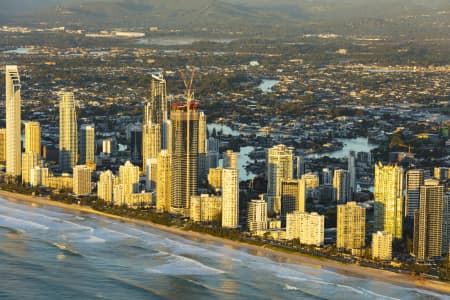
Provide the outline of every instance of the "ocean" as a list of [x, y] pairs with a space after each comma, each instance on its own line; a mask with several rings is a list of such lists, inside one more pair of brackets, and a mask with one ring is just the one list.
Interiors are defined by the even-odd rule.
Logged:
[[410, 288], [342, 275], [330, 270], [308, 266], [278, 262], [262, 256], [254, 256], [249, 250], [218, 244], [191, 240], [152, 228], [125, 223], [90, 214], [76, 213], [53, 207], [35, 207], [0, 199], [0, 299], [205, 299], [416, 299], [445, 299], [447, 296], [415, 288]]

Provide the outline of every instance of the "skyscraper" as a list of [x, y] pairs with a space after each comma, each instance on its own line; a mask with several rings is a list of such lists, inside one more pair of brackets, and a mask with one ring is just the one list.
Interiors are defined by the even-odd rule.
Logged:
[[147, 159], [157, 159], [158, 155], [161, 150], [161, 128], [159, 124], [150, 122], [143, 124], [142, 154], [143, 170], [146, 175], [147, 163]]
[[209, 137], [207, 143], [208, 151], [208, 158], [209, 168], [216, 168], [218, 167], [219, 157], [219, 140], [213, 137]]
[[157, 171], [156, 196], [156, 206], [158, 210], [166, 212], [170, 210], [171, 206], [172, 181], [171, 177], [172, 167], [172, 163], [171, 156], [168, 150], [162, 150], [158, 156], [157, 161]]
[[222, 182], [223, 168], [211, 168], [210, 170], [209, 168], [208, 179], [208, 183], [211, 188], [216, 192], [222, 189]]
[[13, 65], [7, 65], [5, 69], [6, 79], [5, 77], [6, 95], [6, 139], [7, 143], [6, 152], [6, 173], [9, 175], [20, 176], [22, 171], [21, 168], [21, 85], [19, 76], [18, 67]]
[[198, 170], [199, 182], [206, 182], [209, 166], [208, 156], [207, 135], [207, 128], [206, 117], [204, 112], [199, 112], [199, 127], [198, 150]]
[[229, 168], [238, 169], [238, 152], [235, 152], [231, 150], [227, 150], [224, 154], [223, 161], [223, 167], [225, 168]]
[[286, 147], [285, 145], [278, 145], [269, 149], [267, 153], [267, 178], [268, 182], [267, 189], [267, 194], [270, 200], [269, 206], [269, 210], [279, 214], [281, 210], [281, 184], [282, 180], [287, 179], [293, 178], [293, 155], [294, 149], [290, 147]]
[[296, 174], [295, 178], [300, 179], [305, 172], [305, 162], [303, 157], [299, 156], [295, 156], [295, 166], [296, 166], [295, 170]]
[[91, 169], [89, 168], [85, 165], [78, 165], [73, 168], [73, 191], [75, 195], [86, 195], [90, 194], [92, 190], [91, 179]]
[[342, 249], [350, 250], [363, 248], [365, 244], [365, 231], [366, 213], [365, 208], [358, 205], [354, 201], [344, 204], [338, 205], [337, 216], [337, 248]]
[[349, 190], [350, 198], [356, 191], [356, 155], [355, 151], [350, 151], [348, 158], [348, 165], [349, 185]]
[[189, 213], [189, 200], [192, 195], [197, 195], [198, 185], [198, 147], [199, 105], [190, 101], [189, 104], [172, 104], [171, 109], [172, 133], [171, 151], [172, 159], [172, 193], [171, 208], [174, 213], [181, 213], [185, 215]]
[[428, 178], [420, 188], [420, 208], [416, 212], [414, 222], [418, 222], [418, 226], [415, 226], [414, 239], [415, 239], [414, 243], [415, 247], [414, 252], [418, 261], [425, 261], [441, 257], [443, 248], [442, 244], [443, 238], [443, 223], [444, 201], [444, 187], [440, 185], [438, 180]]
[[305, 211], [306, 197], [306, 184], [304, 179], [286, 179], [281, 181], [281, 215], [282, 225], [285, 225], [286, 215], [289, 213], [296, 211], [303, 212]]
[[94, 125], [89, 124], [85, 124], [81, 126], [80, 133], [80, 164], [94, 163], [95, 159], [95, 130]]
[[76, 112], [76, 105], [73, 92], [60, 92], [59, 119], [59, 165], [62, 172], [72, 172], [72, 168], [76, 165], [77, 161], [78, 151], [77, 119]]
[[5, 128], [1, 128], [0, 131], [0, 162], [6, 162], [6, 130]]
[[123, 193], [126, 201], [130, 194], [135, 193], [139, 193], [139, 167], [134, 165], [129, 161], [128, 160], [125, 164], [119, 167], [119, 180], [121, 185], [122, 183], [123, 187]]
[[249, 232], [256, 232], [263, 231], [267, 229], [267, 203], [263, 200], [251, 200], [248, 205], [248, 212], [247, 223]]
[[339, 204], [344, 204], [349, 201], [351, 200], [350, 177], [350, 173], [346, 170], [340, 169], [336, 169], [335, 171], [334, 169], [333, 184], [333, 201], [337, 202]]
[[392, 234], [395, 239], [402, 239], [403, 199], [403, 170], [401, 167], [394, 165], [383, 166], [380, 162], [375, 165], [374, 195], [375, 201], [374, 211], [375, 221], [374, 227], [376, 231], [385, 231]]
[[423, 184], [424, 178], [424, 169], [413, 169], [406, 172], [406, 193], [405, 216], [410, 218], [414, 218], [414, 214], [415, 210], [419, 209], [420, 192], [420, 188]]
[[443, 251], [442, 249], [443, 254], [447, 254], [449, 253], [450, 241], [450, 191], [448, 190], [447, 190], [444, 196], [444, 200], [443, 219], [443, 246], [442, 244]]
[[36, 153], [40, 158], [41, 154], [41, 131], [39, 122], [29, 121], [25, 123], [25, 153], [30, 152]]
[[161, 130], [164, 122], [168, 119], [168, 104], [166, 94], [166, 82], [162, 75], [158, 76], [152, 75], [150, 87], [150, 99], [145, 105], [144, 120], [144, 124], [152, 123], [160, 126]]
[[223, 169], [222, 180], [222, 227], [235, 228], [239, 227], [239, 184], [238, 169]]
[[332, 185], [333, 183], [333, 172], [329, 168], [326, 168], [322, 169], [322, 184], [325, 185]]

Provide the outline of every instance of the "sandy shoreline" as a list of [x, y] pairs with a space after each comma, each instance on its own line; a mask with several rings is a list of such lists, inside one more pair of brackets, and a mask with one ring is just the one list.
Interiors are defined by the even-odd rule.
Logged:
[[69, 210], [91, 214], [96, 214], [108, 218], [141, 226], [146, 226], [181, 236], [188, 239], [205, 242], [219, 244], [237, 249], [247, 249], [250, 254], [267, 257], [276, 261], [300, 264], [302, 265], [328, 269], [336, 272], [340, 274], [373, 280], [413, 288], [418, 288], [450, 295], [450, 284], [437, 281], [421, 279], [413, 276], [353, 265], [344, 264], [328, 259], [320, 259], [300, 254], [282, 252], [258, 246], [225, 239], [195, 232], [182, 230], [178, 228], [168, 227], [150, 222], [117, 216], [97, 211], [85, 206], [72, 205], [36, 197], [12, 193], [0, 190], [0, 195], [7, 200], [20, 202], [30, 204], [34, 204], [57, 207]]

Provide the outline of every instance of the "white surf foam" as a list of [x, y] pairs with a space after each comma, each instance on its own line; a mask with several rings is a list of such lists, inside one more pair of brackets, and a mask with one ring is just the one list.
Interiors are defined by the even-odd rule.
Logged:
[[2, 226], [11, 228], [24, 230], [24, 231], [36, 229], [39, 230], [47, 230], [50, 228], [49, 227], [39, 223], [27, 220], [15, 218], [10, 216], [0, 215], [0, 225]]
[[226, 273], [222, 270], [207, 266], [196, 260], [189, 258], [181, 256], [175, 255], [171, 255], [167, 263], [162, 265], [152, 267], [146, 269], [147, 272], [156, 273], [179, 276], [184, 275], [212, 275], [222, 274]]

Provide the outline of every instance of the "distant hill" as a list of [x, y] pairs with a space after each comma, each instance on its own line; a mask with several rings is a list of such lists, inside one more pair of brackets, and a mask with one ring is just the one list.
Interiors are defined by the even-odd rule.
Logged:
[[182, 29], [184, 31], [198, 31], [206, 28], [209, 33], [213, 30], [224, 31], [253, 31], [277, 33], [288, 27], [295, 34], [295, 28], [310, 32], [348, 32], [366, 34], [380, 34], [393, 32], [397, 34], [415, 34], [419, 33], [430, 34], [445, 34], [450, 24], [450, 1], [446, 0], [277, 0], [7, 0], [0, 0], [0, 23], [31, 24], [47, 23], [57, 25], [77, 25], [102, 28], [115, 27], [137, 27], [158, 26], [162, 28]]
[[[38, 23], [43, 22], [66, 24], [109, 26], [121, 26], [126, 27], [156, 25], [164, 27], [206, 27], [211, 26], [218, 27], [228, 25], [236, 28], [250, 24], [262, 25], [267, 24], [273, 24], [286, 18], [278, 13], [266, 12], [260, 9], [240, 5], [218, 0], [188, 0], [184, 1], [174, 0], [89, 0], [85, 1], [77, 0], [62, 1], [52, 0], [44, 0], [43, 3], [37, 4], [32, 0], [15, 0], [16, 2], [9, 4], [2, 11], [5, 16], [9, 11], [12, 18], [6, 19], [10, 22]], [[25, 7], [30, 9], [19, 9], [17, 7]]]

